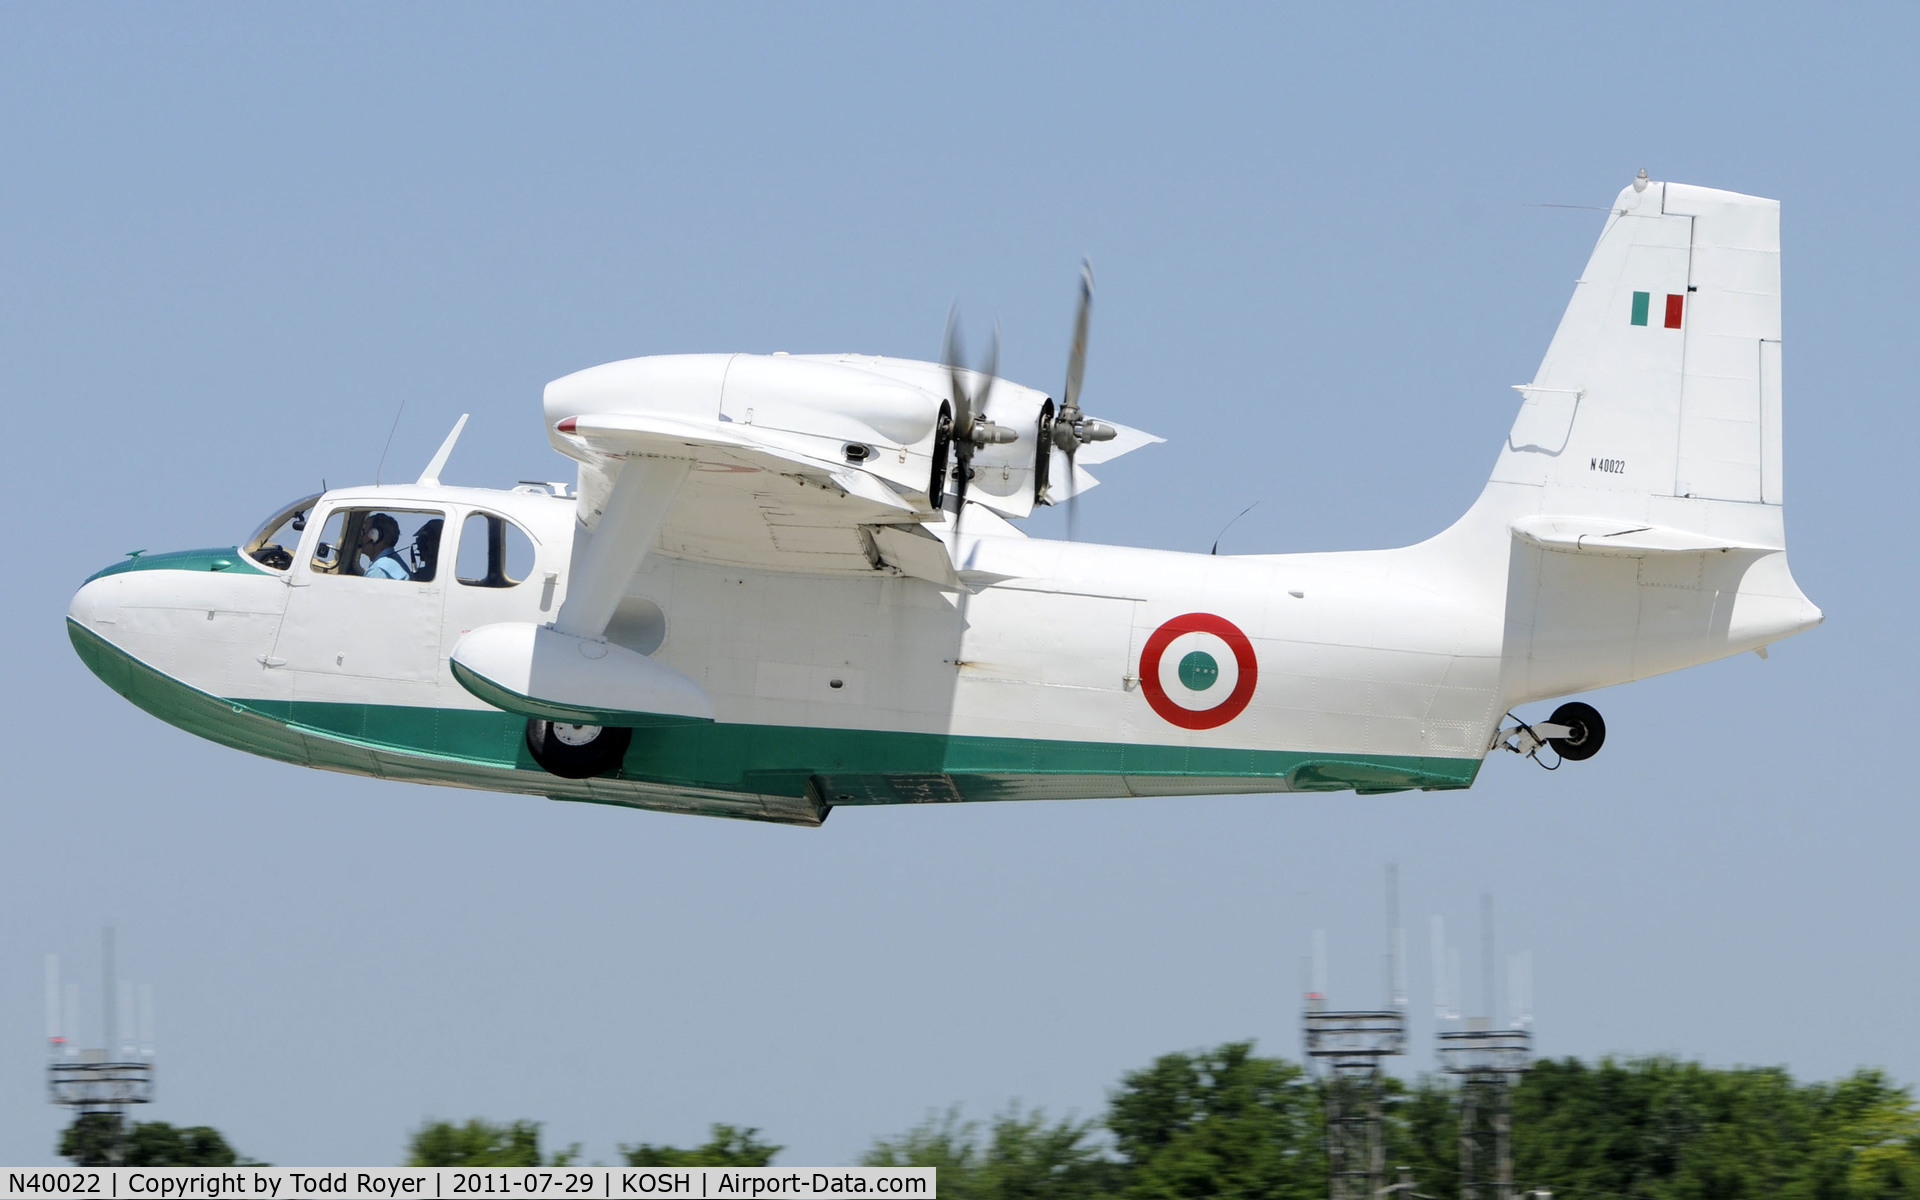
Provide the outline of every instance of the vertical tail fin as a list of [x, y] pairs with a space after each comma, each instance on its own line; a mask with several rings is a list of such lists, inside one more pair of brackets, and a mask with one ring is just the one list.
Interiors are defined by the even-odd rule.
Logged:
[[1506, 559], [1505, 700], [1516, 703], [1625, 682], [1759, 647], [1817, 624], [1822, 616], [1800, 591], [1787, 568], [1782, 514], [1779, 215], [1777, 201], [1646, 179], [1644, 173], [1617, 198], [1534, 381], [1519, 387], [1524, 401], [1481, 500], [1457, 528], [1474, 531], [1478, 551]]
[[[1643, 178], [1617, 200], [1535, 379], [1519, 388], [1525, 400], [1492, 479], [1544, 489], [1537, 512], [1631, 520], [1703, 533], [1710, 528], [1781, 548], [1781, 502], [1779, 209], [1773, 200]], [[1744, 514], [1710, 513], [1701, 500], [1754, 507]]]

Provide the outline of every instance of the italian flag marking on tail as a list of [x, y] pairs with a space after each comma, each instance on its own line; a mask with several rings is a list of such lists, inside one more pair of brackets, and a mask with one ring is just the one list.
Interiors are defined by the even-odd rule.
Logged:
[[[1664, 328], [1677, 329], [1682, 327], [1685, 297], [1681, 294], [1666, 294], [1665, 301]], [[1652, 294], [1636, 290], [1633, 294], [1631, 321], [1633, 326], [1647, 326], [1649, 322]]]

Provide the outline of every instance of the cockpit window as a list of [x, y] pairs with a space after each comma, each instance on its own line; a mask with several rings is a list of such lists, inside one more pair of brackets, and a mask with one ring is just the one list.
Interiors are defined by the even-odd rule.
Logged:
[[291, 566], [293, 553], [306, 526], [307, 516], [321, 497], [317, 493], [296, 501], [262, 523], [243, 545], [242, 550], [251, 560], [275, 570], [286, 570]]
[[421, 582], [430, 582], [436, 577], [445, 520], [442, 511], [381, 508], [336, 508], [326, 519], [309, 569], [316, 573]]
[[531, 538], [516, 525], [497, 515], [483, 512], [473, 512], [468, 515], [462, 525], [456, 571], [460, 583], [470, 586], [503, 588], [515, 585], [531, 574], [535, 553]]

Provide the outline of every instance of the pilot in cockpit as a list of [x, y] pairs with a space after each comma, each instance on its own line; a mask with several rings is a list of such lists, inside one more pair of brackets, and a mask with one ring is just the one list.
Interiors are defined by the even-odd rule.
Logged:
[[407, 580], [412, 579], [412, 574], [396, 548], [399, 536], [398, 521], [388, 513], [376, 512], [367, 517], [361, 528], [359, 554], [368, 562], [362, 572], [363, 576]]

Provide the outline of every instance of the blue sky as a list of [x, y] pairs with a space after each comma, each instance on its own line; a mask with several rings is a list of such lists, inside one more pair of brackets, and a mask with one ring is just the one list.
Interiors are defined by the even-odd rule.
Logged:
[[[1828, 1077], [1870, 1063], [1920, 1083], [1912, 709], [1913, 297], [1912, 8], [1762, 6], [1155, 8], [1116, 6], [58, 6], [0, 4], [0, 454], [15, 498], [0, 619], [9, 784], [0, 845], [0, 1163], [48, 1163], [62, 1119], [43, 1094], [41, 956], [61, 953], [96, 1019], [98, 929], [118, 926], [123, 974], [157, 990], [162, 1091], [148, 1118], [219, 1126], [244, 1152], [285, 1165], [394, 1163], [423, 1117], [532, 1118], [605, 1160], [619, 1141], [693, 1142], [712, 1120], [759, 1125], [792, 1165], [832, 1164], [954, 1102], [983, 1117], [1011, 1100], [1093, 1115], [1117, 1076], [1163, 1052], [1248, 1037], [1296, 1053], [1301, 955], [1327, 929], [1334, 1001], [1370, 1005], [1382, 992], [1381, 865], [1399, 863], [1417, 1024], [1407, 1072], [1431, 1065], [1426, 918], [1446, 915], [1475, 1001], [1478, 895], [1495, 894], [1500, 951], [1531, 949], [1543, 1053], [1673, 1053]], [[1642, 165], [1657, 177], [1778, 197], [1783, 203], [1788, 523], [1795, 574], [1828, 624], [1774, 650], [1597, 695], [1611, 732], [1601, 757], [1551, 777], [1504, 755], [1468, 794], [1077, 802], [844, 811], [814, 832], [575, 806], [305, 772], [201, 743], [114, 698], [71, 654], [61, 616], [81, 578], [128, 550], [233, 543], [281, 502], [319, 486], [369, 480], [402, 402], [388, 472], [417, 472], [459, 412], [475, 414], [446, 478], [486, 486], [563, 472], [538, 429], [539, 387], [567, 371], [636, 353], [853, 350], [930, 358], [953, 301], [976, 332], [1002, 321], [1008, 378], [1058, 387], [1081, 254], [1099, 271], [1086, 406], [1170, 439], [1108, 468], [1080, 514], [1088, 539], [1200, 550], [1248, 503], [1222, 552], [1354, 548], [1414, 542], [1447, 524], [1476, 494], [1600, 226], [1602, 208]]]

